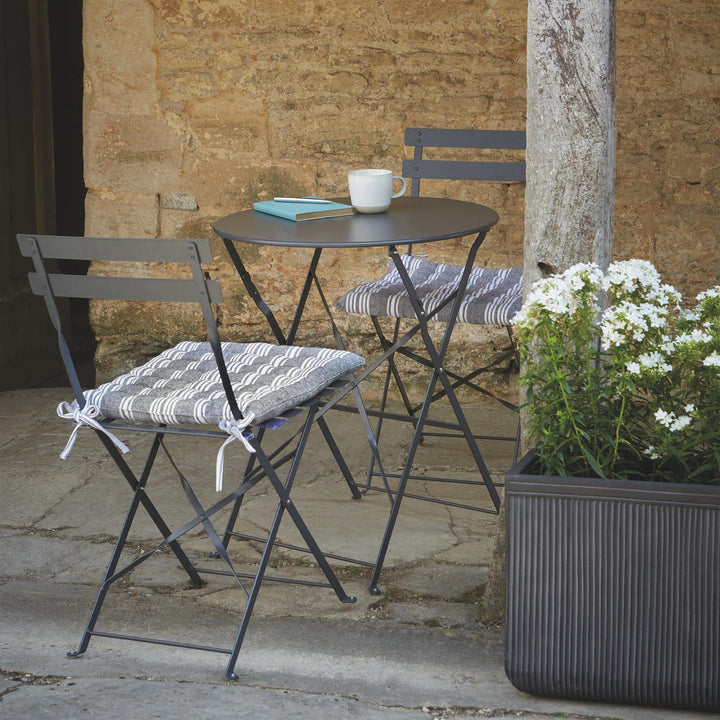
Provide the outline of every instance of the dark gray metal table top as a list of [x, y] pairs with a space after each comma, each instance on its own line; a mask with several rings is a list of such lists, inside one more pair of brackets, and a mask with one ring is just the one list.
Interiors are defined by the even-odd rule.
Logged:
[[[485, 232], [500, 219], [494, 210], [478, 204], [450, 199], [426, 197], [403, 197], [392, 201], [392, 205], [386, 212], [375, 214], [361, 214], [297, 222], [276, 217], [249, 209], [224, 217], [214, 224], [214, 231], [224, 239], [266, 245], [320, 248], [373, 247], [429, 242]], [[349, 198], [338, 198], [339, 202], [349, 203]]]

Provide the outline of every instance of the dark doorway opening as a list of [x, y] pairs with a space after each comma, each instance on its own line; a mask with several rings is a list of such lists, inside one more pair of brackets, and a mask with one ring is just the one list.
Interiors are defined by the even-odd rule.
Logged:
[[[85, 192], [83, 169], [82, 108], [83, 98], [82, 0], [4, 0], [0, 5], [0, 390], [6, 390], [68, 383], [61, 370], [56, 337], [41, 300], [30, 294], [27, 277], [32, 264], [20, 255], [16, 240], [16, 233], [71, 234], [83, 236]], [[66, 339], [83, 366], [83, 384], [94, 384], [92, 361], [96, 342], [89, 325], [87, 302], [63, 306], [68, 319]], [[58, 268], [66, 272], [85, 272], [87, 268], [81, 265]]]
[[[82, 0], [66, 0], [47, 3], [51, 74], [51, 94], [54, 147], [55, 208], [56, 234], [83, 236], [85, 223], [85, 201], [86, 189], [84, 184], [82, 118], [84, 79], [84, 67], [82, 37]], [[85, 377], [80, 379], [84, 384], [93, 385], [94, 375], [92, 360], [96, 345], [95, 337], [89, 322], [89, 302], [82, 299], [71, 299], [70, 304], [72, 351], [82, 366]], [[60, 271], [74, 274], [85, 274], [90, 263], [65, 261], [60, 264]]]
[[83, 90], [82, 0], [63, 0], [63, 2], [48, 2], [48, 11], [51, 75], [51, 91], [54, 143], [56, 230], [57, 234], [82, 235], [84, 231], [84, 211], [85, 191], [83, 172], [82, 122]]

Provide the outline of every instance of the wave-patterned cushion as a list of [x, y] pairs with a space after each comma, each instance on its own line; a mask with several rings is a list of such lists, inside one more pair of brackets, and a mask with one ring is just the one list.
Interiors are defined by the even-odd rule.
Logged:
[[[126, 374], [85, 393], [87, 403], [97, 407], [103, 417], [142, 423], [165, 423], [169, 425], [198, 424], [218, 424], [223, 420], [233, 420], [209, 342], [186, 342], [180, 343]], [[263, 343], [221, 343], [228, 372], [240, 409], [244, 416], [254, 414], [253, 425], [262, 423], [313, 397], [333, 382], [364, 364], [363, 358], [351, 352], [330, 349], [281, 346]]]
[[[457, 318], [457, 322], [483, 325], [510, 325], [514, 316], [522, 306], [522, 268], [472, 268]], [[409, 296], [395, 267], [392, 263], [390, 269], [380, 280], [358, 286], [344, 295], [337, 304], [344, 312], [406, 318], [415, 318]], [[454, 292], [463, 269], [459, 266], [433, 263], [417, 256], [405, 254], [401, 257], [426, 312], [429, 313]], [[452, 302], [447, 304], [432, 320], [448, 321]]]

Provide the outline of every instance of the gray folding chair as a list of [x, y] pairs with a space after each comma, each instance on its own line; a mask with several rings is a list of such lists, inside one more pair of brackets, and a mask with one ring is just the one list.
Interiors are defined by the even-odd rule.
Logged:
[[[514, 183], [525, 181], [525, 162], [516, 160], [458, 159], [433, 159], [424, 155], [425, 148], [503, 151], [522, 151], [526, 148], [524, 131], [409, 128], [405, 133], [405, 146], [414, 147], [414, 158], [403, 160], [403, 176], [411, 180], [411, 196], [419, 196], [421, 179], [433, 179]], [[522, 305], [522, 268], [473, 268], [461, 303], [456, 322], [506, 327], [510, 345], [498, 352], [484, 365], [464, 374], [444, 368], [453, 382], [453, 388], [466, 387], [493, 399], [513, 412], [517, 407], [478, 381], [482, 376], [517, 362], [517, 354], [511, 326], [512, 318]], [[337, 303], [342, 311], [369, 315], [383, 351], [391, 348], [399, 337], [401, 319], [416, 319], [413, 304], [396, 268], [392, 267], [382, 278], [351, 289]], [[441, 322], [447, 320], [463, 267], [434, 263], [409, 252], [401, 257], [428, 319]], [[392, 354], [388, 360], [376, 427], [378, 441], [384, 418], [412, 421], [422, 404], [412, 403]], [[388, 487], [388, 473], [377, 472], [374, 458], [370, 464], [365, 488], [387, 492], [392, 496], [395, 491]], [[404, 406], [406, 416], [386, 412], [387, 402], [392, 380], [396, 385]], [[432, 360], [403, 345], [395, 352], [428, 369], [433, 369]], [[481, 507], [405, 492], [407, 497], [477, 510]], [[477, 440], [513, 441], [517, 458], [520, 423], [514, 436], [474, 435]], [[435, 423], [437, 430], [424, 431], [423, 435], [458, 436], [455, 428], [442, 429], [448, 423]], [[411, 479], [453, 483], [452, 479], [412, 475]], [[395, 318], [392, 329], [386, 332], [381, 323], [383, 317]], [[375, 477], [383, 477], [383, 486], [371, 484]], [[446, 394], [440, 389], [432, 399], [439, 400]], [[465, 485], [473, 483], [463, 479]]]
[[[356, 600], [346, 594], [290, 496], [313, 423], [325, 424], [316, 414], [323, 401], [352, 379], [351, 373], [365, 362], [353, 353], [336, 350], [221, 341], [211, 303], [223, 302], [218, 282], [206, 278], [200, 264], [213, 261], [208, 240], [124, 239], [17, 235], [22, 254], [33, 259], [34, 271], [28, 275], [33, 292], [43, 297], [58, 336], [60, 351], [76, 399], [59, 404], [58, 415], [71, 419], [75, 428], [61, 457], [66, 458], [81, 428], [92, 428], [130, 487], [133, 496], [79, 647], [71, 656], [84, 653], [92, 636], [149, 642], [229, 654], [226, 677], [236, 679], [234, 669], [262, 581], [274, 579], [265, 574], [284, 514], [289, 515], [325, 577], [323, 582], [298, 581], [332, 589], [343, 603]], [[232, 644], [224, 648], [193, 642], [146, 637], [98, 629], [98, 621], [110, 587], [156, 553], [168, 547], [195, 587], [202, 584], [201, 573], [226, 576], [246, 594], [245, 608]], [[93, 390], [83, 390], [64, 336], [55, 297], [118, 299], [135, 301], [195, 303], [200, 308], [207, 330], [207, 342], [183, 341], [138, 367]], [[262, 556], [254, 573], [239, 572], [211, 523], [215, 513], [233, 504], [262, 480], [278, 496], [277, 508], [269, 523]], [[209, 507], [203, 508], [193, 487], [169, 454], [166, 435], [209, 437], [219, 448], [215, 469], [216, 489], [222, 489], [224, 451], [229, 442], [241, 442], [248, 454], [238, 482]], [[150, 496], [150, 475], [160, 450], [167, 454], [190, 506], [189, 520], [172, 531]], [[116, 275], [82, 276], [49, 274], [44, 263], [48, 258], [122, 263], [126, 273], [129, 263], [178, 263], [180, 276], [157, 278], [139, 272], [133, 277]], [[121, 566], [121, 556], [128, 543], [139, 506], [144, 508], [159, 532], [159, 543]], [[180, 539], [192, 529], [204, 531], [227, 569], [197, 567], [180, 545]], [[153, 440], [142, 471], [135, 474], [123, 457], [128, 448], [117, 436], [127, 431], [149, 433]], [[295, 417], [300, 427], [268, 453], [260, 443], [267, 431], [281, 426]], [[285, 464], [287, 472], [283, 481], [277, 473]], [[94, 506], [87, 513], [103, 510]]]

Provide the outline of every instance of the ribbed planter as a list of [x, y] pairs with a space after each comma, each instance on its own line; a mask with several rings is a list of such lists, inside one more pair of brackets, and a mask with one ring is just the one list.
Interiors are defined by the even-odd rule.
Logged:
[[720, 487], [541, 476], [530, 474], [535, 454], [530, 453], [506, 474], [507, 566], [506, 674], [516, 688], [535, 695], [701, 710], [720, 710]]

